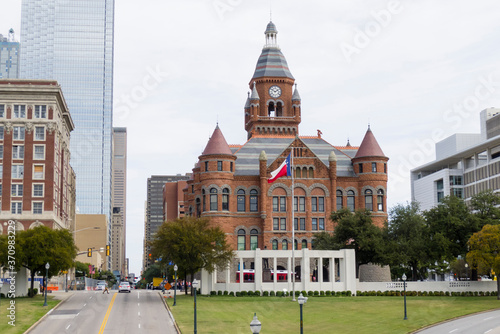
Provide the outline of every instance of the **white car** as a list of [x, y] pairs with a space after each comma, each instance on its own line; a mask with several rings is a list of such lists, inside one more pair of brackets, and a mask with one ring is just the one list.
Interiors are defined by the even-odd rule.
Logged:
[[104, 283], [98, 283], [96, 289], [96, 291], [104, 291], [105, 289], [106, 284]]
[[131, 293], [129, 292], [131, 292], [131, 288], [129, 282], [121, 282], [118, 289], [118, 292], [122, 292], [123, 291]]

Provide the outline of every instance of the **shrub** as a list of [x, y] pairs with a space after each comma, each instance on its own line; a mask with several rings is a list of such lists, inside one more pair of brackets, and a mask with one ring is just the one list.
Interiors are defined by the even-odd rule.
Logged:
[[320, 291], [320, 296], [325, 296], [325, 291]]
[[326, 296], [331, 296], [331, 291], [326, 291]]
[[483, 294], [486, 296], [490, 296], [490, 292], [488, 291], [487, 291]]
[[[33, 288], [33, 296], [37, 295], [38, 294], [38, 290], [37, 288]], [[29, 288], [28, 291], [28, 295], [31, 295], [31, 288]], [[2, 298], [4, 298], [3, 293], [1, 297]]]
[[268, 295], [269, 297], [269, 291], [263, 291], [263, 296], [267, 297]]
[[216, 291], [210, 291], [210, 294], [211, 296], [215, 296], [216, 295]]
[[219, 290], [217, 294], [220, 296], [224, 295], [223, 294], [223, 291], [221, 290]]
[[319, 291], [314, 291], [314, 296], [319, 296]]
[[240, 296], [247, 296], [247, 291], [241, 291], [240, 294]]
[[349, 290], [345, 292], [345, 295], [348, 297], [352, 296], [352, 292]]
[[225, 296], [229, 295], [228, 294], [228, 291], [224, 291], [223, 294]]
[[314, 292], [313, 294], [313, 291], [308, 291], [307, 295], [309, 296], [313, 296]]
[[234, 292], [232, 290], [230, 293], [229, 291], [229, 296], [235, 296]]
[[295, 291], [295, 296], [298, 297], [299, 296], [301, 292], [299, 291]]
[[270, 296], [275, 296], [275, 291], [270, 291]]
[[283, 296], [283, 292], [281, 291], [277, 291], [276, 294], [277, 297], [282, 297]]
[[479, 294], [476, 290], [474, 293], [474, 296], [478, 296]]
[[307, 296], [308, 295], [306, 291], [305, 290], [301, 291], [301, 292], [303, 296]]
[[236, 297], [240, 297], [241, 296], [241, 292], [237, 291], [236, 293]]

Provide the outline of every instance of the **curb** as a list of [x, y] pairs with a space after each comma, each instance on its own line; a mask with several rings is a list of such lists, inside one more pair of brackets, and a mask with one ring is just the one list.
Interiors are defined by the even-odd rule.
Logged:
[[43, 316], [30, 327], [23, 333], [26, 334], [33, 330], [34, 328], [48, 316], [49, 316], [52, 311], [55, 310], [63, 304], [74, 296], [74, 294], [70, 294], [72, 295], [64, 299], [53, 308], [51, 309]]
[[164, 298], [162, 293], [158, 292], [158, 294], [162, 300], [165, 307], [169, 315], [173, 322], [175, 329], [178, 334], [181, 334], [181, 332], [169, 307], [166, 301], [166, 298]]

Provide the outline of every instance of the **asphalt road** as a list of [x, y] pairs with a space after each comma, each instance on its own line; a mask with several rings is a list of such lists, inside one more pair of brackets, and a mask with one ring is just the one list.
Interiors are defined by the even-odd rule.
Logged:
[[500, 334], [500, 310], [498, 310], [472, 315], [438, 325], [418, 332], [418, 334], [491, 334]]
[[77, 291], [58, 308], [51, 311], [49, 315], [33, 329], [28, 333], [33, 334], [62, 333], [80, 333], [84, 334], [95, 333], [103, 334], [120, 333], [158, 333], [177, 334], [172, 321], [157, 291], [134, 290], [130, 293], [118, 293], [113, 289], [108, 295], [100, 292]]

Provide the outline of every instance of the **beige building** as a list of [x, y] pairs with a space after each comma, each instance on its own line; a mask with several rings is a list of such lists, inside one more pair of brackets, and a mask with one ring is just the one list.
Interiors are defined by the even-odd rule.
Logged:
[[113, 132], [112, 190], [111, 244], [111, 252], [110, 256], [111, 264], [111, 270], [119, 272], [121, 277], [127, 277], [126, 260], [126, 179], [127, 157], [127, 129], [123, 127], [114, 127]]
[[[108, 270], [106, 258], [106, 249], [108, 237], [108, 221], [106, 215], [100, 214], [77, 214], [74, 229], [75, 243], [79, 251], [76, 260], [85, 263], [89, 263], [95, 266], [96, 270]], [[91, 257], [89, 257], [88, 248], [92, 248]]]

